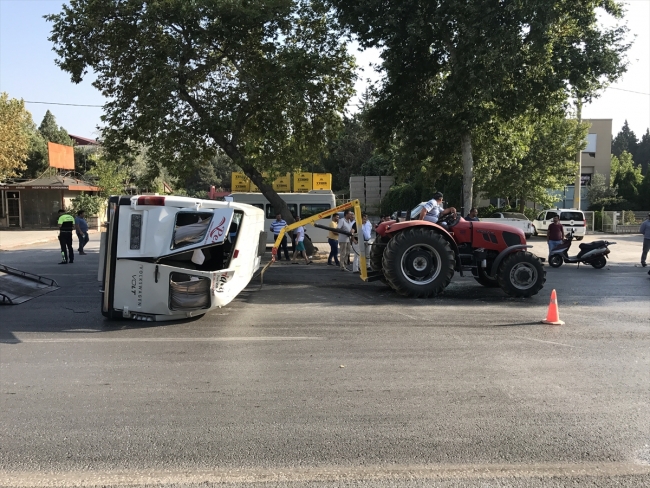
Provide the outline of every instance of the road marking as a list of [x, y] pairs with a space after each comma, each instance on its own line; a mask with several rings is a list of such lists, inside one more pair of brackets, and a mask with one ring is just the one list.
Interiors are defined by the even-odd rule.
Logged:
[[556, 477], [579, 478], [593, 478], [619, 476], [650, 475], [650, 466], [625, 462], [604, 462], [600, 463], [486, 464], [412, 466], [408, 465], [347, 467], [253, 469], [201, 469], [155, 470], [89, 471], [60, 473], [32, 472], [0, 472], [0, 485], [11, 488], [15, 487], [34, 488], [123, 485], [136, 486], [174, 485], [208, 483], [267, 483], [369, 481], [379, 481], [423, 479], [450, 480], [470, 479], [547, 478]]
[[514, 337], [532, 341], [557, 345], [573, 348], [580, 348], [577, 346], [569, 345], [567, 344], [550, 341], [548, 341], [537, 339], [521, 336], [511, 336]]
[[[307, 336], [301, 337], [277, 337], [270, 336], [266, 337], [203, 337], [195, 338], [181, 337], [177, 338], [169, 337], [160, 337], [144, 338], [140, 337], [132, 338], [123, 337], [115, 338], [97, 338], [93, 337], [85, 338], [64, 338], [42, 339], [22, 339], [19, 337], [15, 340], [5, 340], [0, 342], [5, 344], [34, 343], [112, 343], [135, 342], [210, 342], [253, 341], [291, 341], [314, 340], [323, 340], [323, 337], [311, 337]], [[99, 333], [105, 331], [98, 330], [93, 333]]]

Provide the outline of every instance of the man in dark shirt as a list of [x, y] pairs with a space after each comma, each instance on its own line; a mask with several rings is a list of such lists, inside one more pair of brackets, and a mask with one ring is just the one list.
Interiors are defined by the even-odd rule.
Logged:
[[466, 221], [479, 221], [478, 214], [478, 209], [476, 208], [471, 208], [469, 213], [465, 218]]
[[553, 222], [548, 226], [547, 233], [547, 239], [549, 250], [549, 255], [554, 248], [562, 243], [564, 238], [564, 232], [563, 227], [560, 223], [559, 215], [555, 215], [553, 218]]
[[58, 264], [72, 264], [74, 260], [74, 257], [72, 245], [72, 233], [75, 227], [75, 219], [71, 215], [64, 213], [66, 212], [62, 209], [58, 211], [59, 216], [58, 221], [58, 225], [60, 225], [60, 232], [58, 238], [60, 242], [62, 261]]
[[88, 225], [85, 219], [85, 214], [84, 210], [79, 210], [75, 219], [75, 228], [79, 243], [79, 247], [78, 250], [80, 255], [85, 255], [84, 248], [89, 241], [88, 232]]

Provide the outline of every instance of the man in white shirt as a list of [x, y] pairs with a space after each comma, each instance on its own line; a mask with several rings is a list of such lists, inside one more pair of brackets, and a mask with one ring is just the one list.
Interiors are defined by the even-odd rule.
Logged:
[[448, 209], [443, 209], [443, 194], [439, 192], [436, 192], [431, 200], [425, 203], [420, 213], [420, 220], [425, 220], [436, 224], [440, 218], [450, 213], [455, 214], [457, 210], [453, 207], [449, 207]]
[[[346, 263], [350, 253], [350, 236], [340, 233], [338, 235], [340, 255], [340, 262], [341, 270], [344, 271], [348, 270], [346, 267]], [[351, 233], [354, 220], [352, 211], [348, 210], [344, 215], [344, 218], [339, 220], [338, 226], [337, 228], [346, 232]]]
[[[366, 266], [368, 266], [369, 259], [370, 255], [370, 246], [368, 242], [372, 236], [372, 231], [373, 227], [371, 222], [370, 222], [367, 214], [362, 214], [362, 230], [364, 241], [364, 252], [366, 259]], [[360, 258], [358, 254], [358, 245], [354, 245], [353, 248], [355, 248], [356, 254], [354, 258], [353, 265], [353, 272], [359, 272], [360, 262]], [[353, 225], [353, 230], [356, 231], [356, 224]]]
[[296, 247], [293, 254], [291, 261], [292, 264], [297, 264], [296, 259], [298, 253], [302, 251], [306, 264], [312, 264], [308, 257], [305, 249], [304, 242], [305, 230], [303, 226], [301, 226], [294, 230], [294, 234], [296, 235]]

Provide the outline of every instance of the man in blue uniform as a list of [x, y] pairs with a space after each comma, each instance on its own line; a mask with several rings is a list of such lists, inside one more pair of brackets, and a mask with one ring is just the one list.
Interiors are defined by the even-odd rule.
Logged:
[[72, 264], [74, 260], [74, 257], [72, 245], [72, 233], [75, 227], [75, 219], [71, 215], [64, 213], [66, 212], [62, 209], [58, 211], [59, 216], [58, 221], [58, 225], [60, 225], [60, 232], [58, 238], [60, 242], [62, 261], [58, 264]]

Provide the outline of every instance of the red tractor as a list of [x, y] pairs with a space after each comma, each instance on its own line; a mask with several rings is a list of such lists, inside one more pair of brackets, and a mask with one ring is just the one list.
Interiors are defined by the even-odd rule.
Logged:
[[[381, 223], [376, 230], [377, 236], [371, 248], [370, 257], [371, 273], [367, 273], [363, 245], [359, 243], [360, 274], [364, 281], [380, 280], [388, 284], [401, 295], [413, 297], [430, 297], [438, 295], [448, 286], [456, 270], [463, 276], [465, 272], [470, 272], [479, 283], [487, 287], [500, 287], [509, 295], [515, 297], [529, 297], [538, 293], [545, 283], [546, 273], [539, 258], [528, 251], [524, 231], [507, 225], [490, 222], [470, 222], [454, 214], [446, 215], [437, 224], [417, 219], [422, 207], [418, 206], [411, 212], [410, 217], [403, 221], [398, 219]], [[357, 222], [361, 221], [360, 202], [355, 200], [292, 224], [282, 229], [275, 242], [272, 252], [272, 259], [263, 270], [262, 274], [275, 260], [278, 248], [285, 233], [303, 225], [310, 224], [320, 228], [331, 230], [329, 226], [317, 223], [335, 213], [353, 208]]]
[[[521, 230], [503, 224], [466, 221], [458, 215], [446, 215], [437, 224], [421, 220], [390, 221], [381, 223], [376, 229], [377, 237], [371, 249], [370, 262], [373, 272], [369, 275], [368, 280], [379, 279], [390, 285], [399, 294], [412, 297], [430, 297], [438, 295], [447, 287], [456, 271], [460, 273], [471, 272], [476, 281], [487, 287], [500, 287], [509, 295], [515, 297], [529, 297], [538, 293], [545, 283], [546, 273], [540, 259], [528, 251], [524, 234]], [[411, 212], [411, 217], [419, 216], [420, 206]]]

